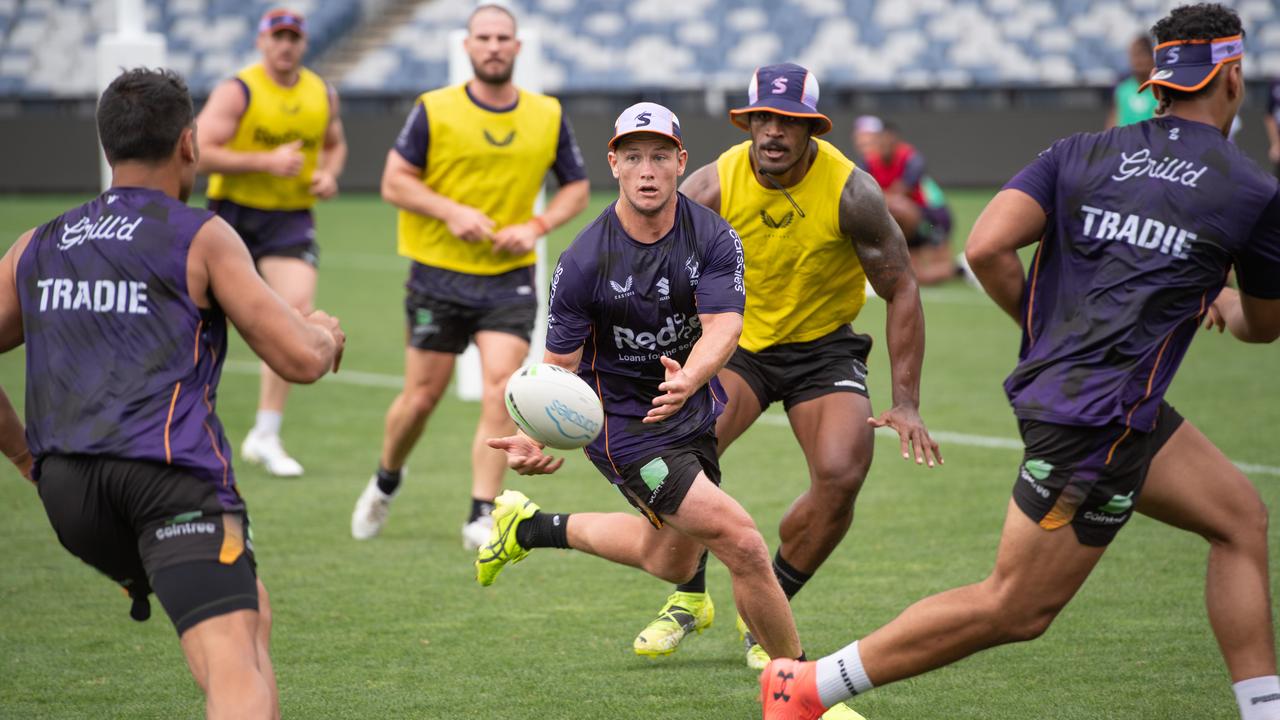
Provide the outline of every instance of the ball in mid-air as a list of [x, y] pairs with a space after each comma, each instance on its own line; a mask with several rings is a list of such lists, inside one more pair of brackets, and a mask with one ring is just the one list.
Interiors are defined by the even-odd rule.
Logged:
[[559, 449], [572, 449], [584, 447], [597, 437], [603, 426], [603, 409], [599, 398], [589, 385], [574, 373], [557, 366], [543, 363], [532, 363], [513, 373], [506, 386], [505, 401], [509, 415], [523, 432], [544, 445]]

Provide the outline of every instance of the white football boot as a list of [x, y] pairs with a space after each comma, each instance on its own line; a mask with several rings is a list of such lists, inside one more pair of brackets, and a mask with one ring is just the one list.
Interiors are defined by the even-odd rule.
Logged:
[[464, 524], [461, 528], [462, 543], [464, 548], [469, 551], [475, 551], [487, 543], [492, 529], [494, 525], [494, 521], [491, 515], [487, 514], [479, 517], [474, 520]]
[[[395, 494], [389, 495], [381, 491], [377, 484], [377, 477], [375, 473], [370, 479], [366, 487], [356, 502], [351, 521], [351, 531], [353, 539], [362, 540], [370, 539], [379, 534], [386, 521], [389, 514], [389, 506]], [[402, 470], [402, 482], [406, 472]]]
[[278, 477], [298, 477], [303, 475], [303, 467], [295, 460], [286, 453], [282, 446], [278, 435], [265, 435], [251, 431], [246, 437], [241, 449], [241, 457], [250, 463], [262, 465], [269, 474]]

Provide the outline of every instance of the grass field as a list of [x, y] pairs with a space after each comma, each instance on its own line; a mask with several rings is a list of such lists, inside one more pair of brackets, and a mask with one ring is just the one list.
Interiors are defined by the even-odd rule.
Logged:
[[[394, 255], [393, 212], [376, 198], [354, 196], [319, 207], [323, 252], [319, 305], [341, 317], [350, 337], [342, 374], [294, 392], [283, 431], [287, 445], [308, 470], [301, 480], [277, 480], [237, 463], [239, 483], [252, 511], [260, 573], [272, 593], [276, 619], [273, 651], [286, 718], [757, 718], [756, 675], [741, 663], [726, 572], [713, 562], [709, 585], [721, 611], [714, 627], [662, 662], [636, 658], [629, 643], [667, 595], [668, 586], [639, 572], [567, 551], [540, 550], [488, 589], [477, 587], [457, 533], [469, 500], [468, 450], [477, 407], [450, 398], [442, 404], [410, 463], [411, 474], [382, 537], [362, 544], [349, 538], [349, 512], [377, 460], [384, 414], [402, 366], [404, 261]], [[877, 627], [923, 595], [980, 579], [989, 571], [1019, 452], [981, 438], [1015, 439], [1015, 426], [999, 386], [1015, 360], [1019, 334], [1013, 324], [979, 293], [960, 283], [924, 291], [929, 334], [921, 413], [941, 439], [947, 466], [927, 472], [895, 458], [896, 440], [882, 436], [851, 534], [793, 605], [809, 656], [822, 655]], [[1237, 717], [1230, 686], [1202, 607], [1206, 543], [1138, 516], [1121, 535], [1084, 589], [1042, 640], [987, 652], [954, 667], [861, 697], [855, 706], [871, 720], [974, 719], [1222, 719]], [[33, 490], [6, 463], [0, 471], [0, 618], [0, 718], [187, 718], [200, 716], [201, 700], [163, 613], [142, 626], [127, 619], [128, 604], [115, 588], [59, 547]], [[1275, 382], [1280, 346], [1243, 346], [1228, 337], [1204, 335], [1194, 345], [1169, 398], [1235, 460], [1252, 464], [1251, 476], [1271, 508], [1280, 503], [1280, 404]], [[772, 545], [781, 513], [807, 482], [802, 457], [779, 411], [773, 411], [739, 441], [724, 460], [725, 485], [752, 513]], [[580, 455], [555, 476], [509, 482], [554, 511], [628, 510], [627, 504]], [[236, 448], [251, 423], [258, 385], [249, 351], [236, 339], [223, 381], [218, 409]], [[83, 198], [0, 198], [0, 236], [11, 238]], [[874, 405], [883, 409], [889, 396], [883, 303], [872, 300], [856, 325], [879, 339], [871, 361]], [[0, 356], [0, 383], [21, 407], [24, 382], [22, 353]], [[953, 195], [962, 239], [989, 193], [957, 192]], [[588, 214], [552, 238], [555, 252], [609, 199], [599, 195]]]

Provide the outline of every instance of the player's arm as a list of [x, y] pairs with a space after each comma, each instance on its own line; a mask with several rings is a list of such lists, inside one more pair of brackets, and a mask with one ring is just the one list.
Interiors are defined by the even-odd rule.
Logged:
[[30, 480], [33, 460], [25, 440], [25, 432], [22, 422], [3, 389], [0, 387], [0, 450], [6, 457], [18, 470], [23, 477]]
[[965, 247], [965, 255], [976, 278], [995, 303], [1021, 326], [1021, 302], [1025, 286], [1025, 271], [1018, 253], [1019, 249], [1038, 241], [1043, 235], [1048, 218], [1039, 202], [1021, 190], [1007, 189], [998, 193], [986, 207], [974, 225]]
[[891, 366], [893, 406], [878, 417], [867, 419], [873, 427], [890, 426], [899, 433], [903, 458], [909, 458], [913, 452], [917, 464], [942, 462], [941, 454], [919, 414], [919, 390], [925, 344], [925, 322], [917, 283], [910, 264], [909, 252], [901, 230], [888, 211], [882, 191], [874, 178], [856, 167], [846, 183], [840, 198], [839, 219], [842, 232], [851, 238], [863, 269], [874, 290], [886, 303], [886, 336]]
[[1225, 327], [1239, 340], [1252, 343], [1270, 343], [1280, 338], [1280, 193], [1276, 193], [1261, 215], [1246, 245], [1234, 262], [1239, 288], [1238, 292], [1229, 288], [1223, 289], [1214, 303], [1210, 315], [1216, 314], [1219, 327]]
[[388, 153], [381, 182], [381, 193], [384, 200], [397, 208], [445, 222], [453, 235], [463, 240], [473, 242], [490, 238], [496, 223], [481, 211], [453, 200], [438, 193], [422, 182], [424, 167], [416, 166], [404, 159], [395, 148]]
[[653, 400], [653, 407], [643, 420], [644, 424], [662, 421], [677, 413], [692, 395], [699, 390], [723, 368], [736, 348], [743, 326], [743, 318], [740, 312], [699, 313], [702, 335], [694, 344], [683, 366], [673, 358], [665, 355], [659, 357], [665, 369], [665, 380], [658, 388], [664, 393]]
[[197, 140], [199, 148], [198, 169], [201, 173], [222, 173], [227, 174], [266, 173], [283, 177], [294, 177], [300, 172], [303, 164], [302, 144], [300, 140], [285, 144], [265, 152], [247, 152], [231, 150], [225, 146], [233, 139], [248, 103], [247, 90], [241, 81], [233, 79], [219, 84], [214, 90], [197, 118]]
[[319, 199], [329, 199], [335, 196], [338, 190], [337, 180], [344, 170], [348, 154], [348, 148], [343, 124], [341, 119], [339, 100], [336, 90], [329, 87], [330, 120], [325, 132], [322, 151], [319, 156], [318, 164], [312, 175], [310, 186], [310, 193]]
[[[24, 339], [22, 318], [16, 282], [16, 269], [18, 259], [29, 243], [34, 231], [28, 231], [21, 236], [0, 260], [0, 353], [7, 352], [21, 345]], [[27, 446], [22, 422], [1, 387], [0, 389], [0, 450], [25, 478], [30, 479], [32, 459]]]
[[684, 180], [679, 189], [682, 193], [691, 199], [718, 213], [720, 212], [721, 190], [716, 161], [697, 169]]
[[503, 227], [493, 235], [493, 248], [495, 252], [506, 252], [519, 255], [533, 250], [539, 237], [570, 221], [587, 207], [590, 192], [584, 160], [567, 116], [562, 111], [559, 123], [555, 157], [550, 169], [560, 186], [543, 213], [525, 222]]
[[336, 371], [346, 339], [337, 320], [320, 311], [315, 311], [305, 317], [282, 300], [259, 276], [243, 241], [225, 221], [215, 216], [204, 225], [193, 240], [188, 257], [188, 286], [193, 299], [202, 307], [217, 303], [236, 327], [250, 347], [274, 371], [291, 383], [312, 383], [331, 369]]

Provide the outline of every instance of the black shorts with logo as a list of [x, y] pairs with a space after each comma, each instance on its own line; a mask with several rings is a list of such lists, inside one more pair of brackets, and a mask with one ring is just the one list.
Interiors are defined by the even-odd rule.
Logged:
[[799, 403], [835, 392], [850, 392], [868, 397], [866, 361], [872, 346], [872, 337], [855, 333], [850, 326], [846, 325], [820, 338], [808, 342], [778, 344], [755, 353], [738, 347], [725, 366], [741, 376], [755, 394], [762, 410], [780, 399], [787, 410]]
[[265, 210], [244, 206], [228, 200], [210, 199], [207, 207], [228, 222], [244, 240], [255, 263], [264, 257], [282, 257], [299, 259], [314, 267], [318, 267], [319, 249], [316, 239], [314, 218], [311, 210]]
[[718, 486], [722, 478], [717, 456], [717, 440], [712, 430], [688, 443], [660, 451], [614, 468], [608, 461], [593, 460], [600, 472], [614, 483], [633, 506], [643, 514], [656, 529], [663, 526], [662, 516], [676, 513], [698, 475], [701, 471]]
[[245, 511], [225, 511], [212, 484], [192, 476], [182, 469], [160, 463], [74, 455], [50, 455], [40, 459], [38, 491], [53, 529], [66, 549], [125, 588], [136, 603], [154, 591], [180, 634], [202, 620], [243, 609], [258, 610], [255, 564]]
[[477, 332], [492, 331], [512, 334], [529, 343], [537, 314], [537, 297], [533, 287], [533, 266], [491, 276], [475, 275], [455, 272], [414, 263], [411, 272], [405, 306], [408, 328], [408, 345], [420, 350], [457, 354], [462, 353]]
[[1108, 545], [1130, 518], [1140, 495], [1152, 460], [1184, 420], [1171, 405], [1162, 402], [1154, 431], [1143, 433], [1118, 425], [1095, 427], [1070, 426], [1020, 419], [1019, 426], [1026, 450], [1013, 491], [1013, 500], [1027, 516], [1047, 530], [1055, 530], [1069, 524], [1082, 545], [1101, 547]]

